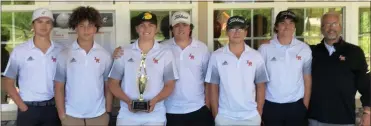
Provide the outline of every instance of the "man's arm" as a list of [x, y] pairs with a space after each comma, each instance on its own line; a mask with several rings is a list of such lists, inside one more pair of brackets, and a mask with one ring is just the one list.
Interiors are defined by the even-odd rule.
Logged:
[[264, 82], [262, 83], [257, 83], [256, 86], [256, 96], [257, 108], [260, 115], [261, 116], [262, 116], [264, 103], [265, 103], [265, 94], [266, 86]]
[[17, 51], [18, 50], [14, 49], [9, 58], [9, 60], [6, 68], [4, 72], [4, 76], [2, 80], [2, 82], [4, 86], [5, 91], [9, 94], [10, 97], [15, 103], [19, 108], [22, 111], [27, 111], [28, 107], [27, 106], [23, 101], [20, 96], [15, 87], [15, 81], [18, 75], [19, 68], [19, 64], [17, 61]]
[[209, 84], [205, 82], [204, 84], [205, 94], [205, 105], [210, 109], [211, 109], [210, 102], [210, 88]]
[[56, 105], [58, 112], [59, 118], [61, 119], [65, 118], [65, 86], [63, 82], [55, 81], [54, 80], [55, 84], [55, 90], [54, 88], [55, 96]]
[[123, 101], [128, 104], [129, 107], [131, 103], [131, 100], [122, 90], [120, 86], [120, 80], [112, 79], [114, 78], [109, 78], [108, 81], [108, 85], [109, 89], [115, 97], [119, 98], [118, 99]]
[[311, 92], [312, 82], [312, 78], [311, 74], [304, 74], [304, 96], [303, 101], [306, 108], [308, 109], [310, 100]]
[[355, 71], [356, 83], [356, 87], [360, 94], [361, 94], [361, 98], [360, 99], [364, 108], [364, 111], [368, 111], [369, 113], [370, 107], [370, 76], [368, 70], [368, 66], [363, 52], [360, 48], [356, 48], [358, 49], [355, 52], [355, 57], [359, 57], [357, 58], [355, 58], [356, 62], [355, 67], [357, 68], [353, 71]]
[[215, 55], [211, 55], [207, 69], [207, 72], [205, 77], [205, 81], [208, 83], [210, 91], [209, 90], [210, 105], [213, 116], [215, 118], [218, 113], [219, 94], [219, 90], [220, 78], [217, 66], [216, 56]]
[[303, 72], [304, 86], [304, 95], [303, 102], [306, 108], [308, 109], [311, 95], [312, 85], [311, 66], [312, 68], [312, 52], [308, 46], [308, 49], [304, 50], [306, 55], [305, 57], [305, 61], [303, 65], [302, 72]]
[[171, 95], [171, 94], [174, 89], [175, 85], [175, 81], [179, 78], [176, 66], [175, 65], [175, 60], [171, 51], [168, 51], [167, 56], [165, 60], [165, 64], [163, 75], [163, 82], [165, 82], [164, 88], [162, 89], [160, 93], [155, 96], [150, 102], [150, 108], [149, 112], [151, 112], [154, 110], [154, 106], [155, 106], [157, 102], [164, 100], [166, 98]]
[[[209, 51], [207, 51], [204, 55], [202, 61], [202, 79], [205, 80], [205, 77], [207, 72], [207, 68], [209, 63], [210, 55], [211, 55]], [[205, 82], [204, 85], [205, 101], [205, 105], [210, 109], [211, 109], [210, 106], [210, 93], [209, 89], [210, 91], [209, 87], [210, 88], [208, 83]]]
[[218, 111], [219, 95], [219, 85], [217, 84], [209, 84], [210, 90], [210, 105], [213, 117], [216, 118], [217, 113], [218, 115]]
[[[129, 106], [132, 104], [131, 101], [131, 100], [123, 91], [120, 85], [120, 82], [124, 76], [125, 66], [125, 62], [123, 62], [123, 59], [115, 59], [112, 66], [110, 73], [109, 71], [108, 80], [108, 85], [109, 89], [113, 95], [119, 99], [120, 100], [124, 101]], [[129, 107], [128, 107], [130, 111], [131, 111], [131, 107]]]
[[262, 56], [261, 59], [257, 62], [257, 66], [256, 68], [254, 82], [256, 85], [256, 96], [257, 108], [260, 115], [262, 116], [264, 103], [265, 103], [265, 91], [266, 87], [265, 83], [269, 81], [269, 79], [265, 64], [264, 58]]
[[57, 63], [56, 70], [54, 78], [54, 89], [56, 105], [58, 112], [59, 118], [61, 119], [65, 118], [65, 83], [67, 80], [67, 75], [66, 70], [67, 72], [66, 59], [62, 56], [64, 55], [62, 51], [57, 57]]
[[108, 59], [106, 60], [105, 69], [103, 76], [104, 76], [104, 82], [105, 80], [104, 85], [105, 83], [104, 90], [106, 102], [106, 112], [110, 112], [112, 111], [112, 107], [113, 97], [108, 85], [108, 77], [110, 70], [112, 66], [112, 61], [111, 57], [107, 57]]
[[9, 95], [10, 97], [15, 103], [19, 108], [23, 112], [28, 110], [28, 107], [27, 106], [23, 101], [20, 96], [15, 87], [15, 80], [11, 78], [7, 77], [3, 77], [3, 82], [2, 82], [4, 86], [5, 90]]

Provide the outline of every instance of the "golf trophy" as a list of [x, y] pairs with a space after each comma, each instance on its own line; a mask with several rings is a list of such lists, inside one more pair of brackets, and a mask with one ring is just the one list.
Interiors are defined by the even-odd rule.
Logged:
[[[146, 68], [145, 64], [146, 54], [142, 53], [141, 55], [141, 59], [140, 66], [138, 72], [137, 80], [136, 80], [139, 91], [139, 99], [135, 100], [132, 101], [132, 110], [137, 111], [148, 111], [149, 109], [149, 101], [144, 100], [144, 99], [143, 95], [146, 88], [148, 77], [147, 78]], [[142, 71], [143, 69], [143, 73]]]

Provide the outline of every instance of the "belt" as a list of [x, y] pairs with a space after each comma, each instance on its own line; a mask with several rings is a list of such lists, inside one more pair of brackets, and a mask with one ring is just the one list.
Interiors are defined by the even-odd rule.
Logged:
[[45, 101], [25, 101], [24, 103], [29, 106], [35, 106], [39, 107], [46, 106], [55, 106], [55, 101], [53, 97], [52, 99]]

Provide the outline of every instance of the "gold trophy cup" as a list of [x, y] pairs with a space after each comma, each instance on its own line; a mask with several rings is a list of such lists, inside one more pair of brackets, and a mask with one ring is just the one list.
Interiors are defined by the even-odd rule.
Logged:
[[[132, 101], [132, 110], [137, 111], [148, 111], [149, 109], [149, 101], [144, 100], [144, 99], [143, 95], [146, 88], [148, 78], [146, 74], [146, 69], [145, 64], [146, 54], [144, 54], [142, 53], [141, 63], [138, 71], [139, 75], [137, 79], [137, 83], [139, 91], [139, 99], [135, 100]], [[142, 67], [143, 69], [144, 72], [142, 72]]]

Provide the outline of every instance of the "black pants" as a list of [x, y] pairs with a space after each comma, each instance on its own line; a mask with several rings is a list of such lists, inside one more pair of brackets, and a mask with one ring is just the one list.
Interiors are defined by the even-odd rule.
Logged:
[[304, 104], [302, 99], [292, 103], [283, 103], [283, 104], [271, 102], [266, 100], [264, 106], [263, 111], [263, 115], [262, 117], [264, 126], [308, 126], [307, 121], [306, 114], [307, 110]]
[[166, 115], [167, 121], [167, 126], [214, 126], [214, 120], [211, 111], [205, 106], [203, 106], [203, 107], [196, 111], [190, 113], [184, 114], [171, 114], [167, 113]]
[[61, 124], [60, 120], [59, 119], [57, 110], [55, 106], [32, 106], [28, 106], [28, 110], [24, 112], [22, 112], [19, 110], [18, 109], [17, 119], [16, 124], [17, 122], [17, 126], [60, 126]]

